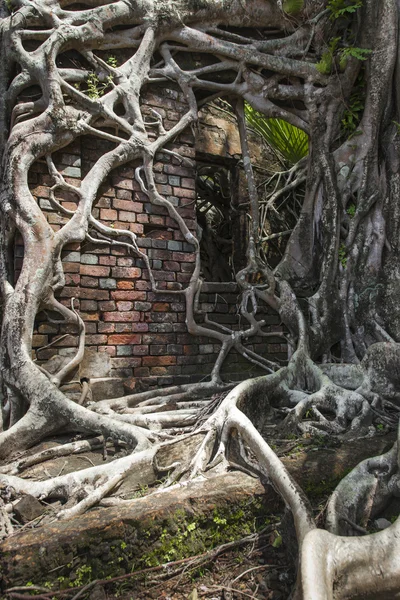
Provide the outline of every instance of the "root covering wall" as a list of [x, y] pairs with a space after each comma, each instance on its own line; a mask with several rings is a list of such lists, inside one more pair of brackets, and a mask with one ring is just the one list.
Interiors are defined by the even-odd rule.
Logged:
[[[185, 241], [176, 222], [168, 214], [166, 207], [151, 205], [135, 179], [136, 164], [132, 163], [114, 171], [102, 188], [92, 215], [111, 228], [130, 230], [138, 236], [138, 246], [149, 258], [159, 292], [152, 291], [148, 272], [142, 259], [131, 256], [125, 248], [89, 243], [69, 245], [62, 257], [66, 281], [59, 295], [61, 302], [69, 306], [73, 297], [86, 327], [86, 358], [70, 379], [77, 382], [83, 378], [111, 378], [113, 383], [103, 384], [98, 394], [117, 395], [124, 391], [146, 389], [153, 386], [200, 381], [210, 374], [221, 346], [214, 341], [189, 334], [185, 323], [186, 309], [183, 296], [169, 293], [185, 287], [193, 271], [195, 258], [193, 246]], [[211, 125], [215, 114], [204, 120], [198, 137], [187, 131], [167, 147], [190, 160], [184, 164], [172, 155], [160, 152], [154, 171], [159, 192], [176, 206], [191, 231], [196, 234], [196, 151], [200, 147], [202, 159], [207, 153], [211, 162], [214, 155], [228, 154], [230, 159], [239, 149], [234, 126], [228, 120], [225, 132], [221, 121]], [[197, 322], [202, 323], [207, 312], [210, 320], [236, 329], [240, 328], [239, 291], [235, 283], [204, 282], [199, 299]], [[113, 143], [96, 137], [84, 136], [54, 155], [55, 164], [67, 182], [78, 187], [81, 179], [102, 155], [113, 147]], [[38, 318], [33, 343], [34, 356], [39, 363], [47, 363], [46, 368], [75, 353], [78, 339], [75, 327], [49, 323], [43, 312]], [[167, 130], [175, 125], [187, 108], [181, 93], [172, 89], [161, 89], [147, 94], [144, 101], [150, 118], [152, 109], [162, 116], [164, 125]], [[68, 220], [55, 211], [48, 199], [51, 182], [45, 159], [35, 163], [29, 175], [31, 190], [55, 231]], [[253, 337], [248, 348], [269, 358], [284, 362], [288, 356], [283, 337], [264, 339]], [[244, 358], [232, 352], [224, 366], [223, 375], [236, 381], [262, 372]], [[257, 316], [266, 320], [270, 331], [282, 332], [278, 315], [266, 308]], [[61, 190], [57, 195], [62, 206], [71, 210], [76, 209], [76, 198]], [[21, 263], [23, 247], [16, 248], [16, 273]]]

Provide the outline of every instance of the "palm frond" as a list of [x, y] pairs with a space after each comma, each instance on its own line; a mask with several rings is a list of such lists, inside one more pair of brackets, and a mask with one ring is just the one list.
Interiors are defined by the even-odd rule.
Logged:
[[308, 154], [308, 135], [302, 130], [281, 119], [271, 118], [267, 118], [246, 103], [245, 106], [245, 113], [248, 124], [254, 130], [259, 133], [274, 152], [279, 159], [283, 160], [291, 165], [294, 165]]

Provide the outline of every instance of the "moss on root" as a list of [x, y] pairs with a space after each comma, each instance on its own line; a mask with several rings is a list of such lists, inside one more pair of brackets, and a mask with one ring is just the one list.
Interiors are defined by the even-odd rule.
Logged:
[[[255, 496], [245, 500], [220, 506], [216, 505], [206, 512], [198, 513], [180, 508], [158, 520], [124, 522], [123, 533], [120, 538], [97, 540], [84, 540], [75, 548], [63, 546], [51, 550], [53, 568], [49, 568], [49, 560], [43, 561], [44, 556], [38, 556], [23, 568], [26, 577], [22, 577], [22, 570], [13, 580], [13, 585], [39, 585], [53, 590], [64, 589], [85, 585], [96, 579], [110, 579], [118, 576], [204, 553], [222, 544], [236, 540], [259, 530], [270, 522], [263, 496]], [[124, 583], [124, 588], [135, 584], [135, 577]]]

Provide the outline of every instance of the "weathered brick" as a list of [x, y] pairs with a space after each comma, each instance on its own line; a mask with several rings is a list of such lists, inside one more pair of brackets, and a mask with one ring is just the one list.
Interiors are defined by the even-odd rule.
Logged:
[[150, 373], [150, 372], [149, 368], [145, 367], [139, 367], [134, 369], [134, 373], [135, 377], [149, 377]]
[[38, 348], [44, 346], [48, 344], [48, 336], [46, 335], [34, 334], [32, 337], [32, 347], [34, 348]]
[[164, 367], [152, 367], [150, 370], [150, 375], [153, 376], [162, 376], [167, 374], [168, 372], [166, 368]]
[[98, 333], [114, 333], [115, 331], [115, 324], [113, 323], [105, 323], [100, 321], [98, 324]]
[[140, 277], [141, 275], [141, 269], [134, 267], [113, 267], [112, 270], [112, 276], [118, 278], [122, 278], [135, 279]]
[[196, 198], [196, 194], [195, 190], [189, 189], [185, 189], [178, 187], [174, 187], [173, 190], [173, 194], [179, 198], [185, 198], [193, 200], [197, 199]]
[[130, 334], [116, 334], [108, 336], [108, 345], [121, 345], [136, 344], [140, 344], [142, 340], [142, 336], [138, 334]]
[[115, 332], [118, 333], [131, 333], [132, 331], [132, 323], [130, 322], [118, 322], [113, 324], [115, 324]]
[[166, 354], [167, 350], [167, 346], [165, 345], [149, 345], [150, 355], [155, 356], [161, 356]]
[[118, 311], [128, 311], [132, 310], [133, 304], [132, 302], [128, 301], [118, 301], [116, 305]]
[[100, 255], [99, 260], [100, 265], [108, 266], [112, 266], [116, 265], [117, 258], [114, 256], [101, 256]]
[[140, 312], [127, 311], [129, 312], [104, 312], [101, 317], [107, 322], [138, 322], [140, 319]]
[[119, 210], [119, 220], [124, 222], [128, 222], [132, 223], [136, 221], [136, 217], [135, 213], [126, 211]]
[[145, 312], [151, 310], [152, 306], [153, 305], [149, 302], [145, 302], [137, 301], [134, 305], [135, 310], [139, 311], [140, 312]]
[[131, 367], [137, 367], [141, 366], [142, 359], [138, 357], [125, 357], [123, 358], [113, 358], [111, 359], [112, 367], [113, 369], [118, 368], [118, 369], [122, 368]]
[[[138, 300], [142, 301], [146, 300], [146, 292], [129, 290], [119, 290], [111, 292], [111, 297], [116, 300], [121, 301], [133, 301]], [[141, 309], [137, 309], [135, 305], [136, 311]]]
[[94, 265], [87, 265], [81, 264], [80, 268], [80, 272], [82, 275], [86, 275], [94, 277], [107, 277], [110, 273], [110, 268], [106, 266]]
[[169, 303], [165, 303], [157, 302], [153, 304], [153, 311], [158, 312], [168, 312], [170, 308], [170, 304]]
[[148, 367], [156, 366], [160, 366], [175, 365], [177, 360], [177, 356], [144, 356], [142, 360], [143, 366], [150, 366]]
[[81, 286], [85, 288], [87, 287], [92, 288], [97, 288], [99, 283], [98, 278], [85, 276], [81, 276], [80, 279]]
[[80, 279], [81, 279], [79, 274], [70, 274], [66, 273], [65, 276], [65, 284], [69, 286], [78, 286], [80, 283]]
[[117, 356], [131, 356], [133, 347], [130, 345], [121, 345], [116, 347], [117, 352]]
[[195, 188], [195, 179], [193, 178], [182, 178], [181, 182], [181, 186], [184, 188], [188, 188], [194, 190]]
[[116, 308], [116, 303], [113, 301], [107, 300], [109, 301], [100, 301], [98, 304], [99, 309], [102, 311], [114, 311]]
[[135, 345], [131, 348], [133, 349], [133, 354], [136, 355], [144, 356], [148, 354], [149, 352], [149, 346], [147, 345]]
[[117, 289], [120, 290], [130, 290], [134, 289], [135, 285], [136, 284], [132, 281], [120, 280], [118, 281], [117, 282]]
[[186, 306], [184, 302], [180, 303], [174, 302], [176, 303], [171, 303], [171, 309], [175, 312], [183, 312], [186, 310]]
[[[134, 193], [130, 190], [121, 189], [117, 189], [116, 191], [116, 195], [117, 199], [122, 199], [120, 200], [128, 201], [132, 199], [132, 194]], [[115, 204], [114, 207], [114, 208], [118, 208]]]
[[163, 333], [172, 332], [173, 330], [173, 324], [171, 323], [150, 323], [148, 326], [150, 332], [159, 333]]
[[139, 322], [137, 323], [132, 323], [132, 331], [135, 332], [148, 332], [149, 330], [149, 326], [147, 323]]
[[147, 335], [143, 335], [143, 344], [153, 344], [160, 345], [169, 343], [174, 341], [174, 336], [170, 334], [145, 334]]
[[75, 263], [80, 262], [81, 258], [81, 254], [80, 252], [72, 251], [73, 252], [68, 252], [64, 254], [63, 255], [62, 260], [66, 262]]
[[99, 335], [90, 335], [86, 336], [85, 340], [87, 345], [98, 345], [107, 343], [107, 335], [103, 335], [97, 334]]
[[116, 289], [117, 285], [117, 283], [115, 279], [111, 278], [100, 278], [99, 281], [99, 285], [101, 289], [107, 289], [112, 290]]
[[99, 260], [99, 257], [95, 255], [91, 254], [82, 254], [81, 259], [81, 263], [89, 265], [94, 265], [98, 264]]
[[182, 354], [183, 350], [183, 346], [178, 344], [168, 344], [167, 347], [167, 354], [175, 355], [179, 355]]

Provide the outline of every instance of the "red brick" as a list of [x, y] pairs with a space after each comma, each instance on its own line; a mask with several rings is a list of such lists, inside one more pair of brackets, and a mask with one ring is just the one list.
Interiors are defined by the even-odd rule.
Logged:
[[113, 207], [120, 210], [137, 213], [142, 213], [143, 211], [143, 204], [139, 202], [135, 202], [130, 200], [126, 200], [116, 199], [113, 202]]
[[108, 277], [110, 273], [110, 268], [106, 266], [90, 265], [81, 264], [80, 267], [80, 273], [83, 275], [87, 275], [93, 277]]
[[132, 198], [132, 191], [123, 189], [117, 189], [116, 192], [116, 197], [119, 199], [125, 200], [125, 201], [133, 199]]
[[116, 305], [114, 301], [113, 301], [107, 300], [109, 301], [102, 301], [98, 303], [99, 307], [100, 310], [103, 311], [108, 311], [108, 312], [117, 310], [116, 309]]
[[149, 327], [147, 323], [140, 322], [138, 323], [132, 323], [132, 331], [135, 332], [144, 332], [144, 333], [148, 332]]
[[91, 289], [87, 288], [86, 289], [80, 288], [76, 288], [64, 287], [62, 291], [62, 297], [67, 298], [75, 297], [84, 299], [99, 300], [105, 300], [109, 298], [109, 292], [106, 290]]
[[143, 225], [136, 223], [131, 223], [129, 227], [130, 231], [138, 235], [140, 234], [140, 235], [144, 233]]
[[63, 262], [63, 267], [64, 273], [79, 273], [80, 265], [79, 263], [67, 262]]
[[128, 311], [132, 310], [133, 307], [133, 303], [129, 301], [121, 301], [117, 302], [117, 310], [122, 312], [123, 311]]
[[192, 178], [182, 178], [181, 184], [183, 188], [188, 188], [194, 190], [195, 188], [195, 180]]
[[134, 368], [134, 376], [137, 377], [147, 377], [150, 375], [150, 371], [149, 368], [144, 367]]
[[147, 355], [149, 351], [149, 346], [147, 345], [134, 345], [133, 348], [133, 354], [135, 355], [139, 355], [144, 356], [142, 355]]
[[193, 200], [196, 198], [196, 194], [195, 190], [184, 189], [179, 187], [174, 187], [173, 190], [173, 194], [178, 197], [188, 198]]
[[136, 214], [132, 212], [124, 211], [120, 210], [119, 213], [119, 220], [125, 222], [134, 223], [136, 220]]
[[103, 320], [107, 322], [138, 322], [140, 319], [140, 312], [128, 311], [130, 312], [104, 312], [102, 315]]
[[163, 266], [164, 269], [168, 271], [180, 271], [180, 263], [175, 261], [164, 261]]
[[170, 308], [170, 304], [168, 303], [164, 303], [158, 302], [153, 304], [153, 310], [156, 312], [168, 312]]
[[175, 365], [176, 363], [176, 356], [147, 356], [143, 357], [142, 362], [143, 366], [147, 366], [151, 367], [156, 366], [160, 366]]
[[111, 296], [114, 300], [121, 301], [135, 301], [137, 300], [142, 301], [146, 301], [146, 292], [142, 292], [130, 290], [125, 291], [123, 290], [111, 291]]
[[132, 281], [118, 281], [117, 284], [117, 289], [120, 290], [132, 290], [134, 287], [134, 282]]
[[99, 345], [107, 343], [107, 335], [90, 335], [86, 336], [85, 341], [87, 345]]
[[99, 261], [100, 265], [105, 265], [103, 266], [109, 265], [107, 266], [112, 266], [116, 265], [116, 260], [117, 260], [115, 256], [111, 256], [105, 255], [107, 256], [101, 256], [99, 257]]
[[160, 376], [167, 375], [168, 373], [167, 369], [164, 367], [154, 367], [150, 369], [150, 374], [153, 376]]
[[142, 340], [142, 336], [137, 334], [115, 334], [108, 337], [108, 345], [121, 345], [136, 344], [140, 344]]
[[126, 266], [131, 267], [132, 265], [133, 259], [130, 257], [119, 257], [117, 260], [117, 265], [120, 266]]
[[85, 321], [99, 321], [99, 314], [98, 312], [88, 313], [81, 312], [80, 314], [81, 318]]
[[107, 323], [99, 322], [98, 325], [98, 332], [101, 333], [114, 333], [115, 331], [115, 324], [113, 323]]
[[113, 267], [112, 270], [112, 277], [117, 278], [122, 278], [135, 279], [140, 277], [141, 275], [141, 269], [134, 267]]
[[94, 277], [81, 276], [81, 286], [84, 288], [97, 288], [98, 286], [98, 279]]
[[174, 261], [185, 262], [195, 262], [196, 258], [196, 257], [195, 253], [174, 252], [173, 251], [172, 257]]

